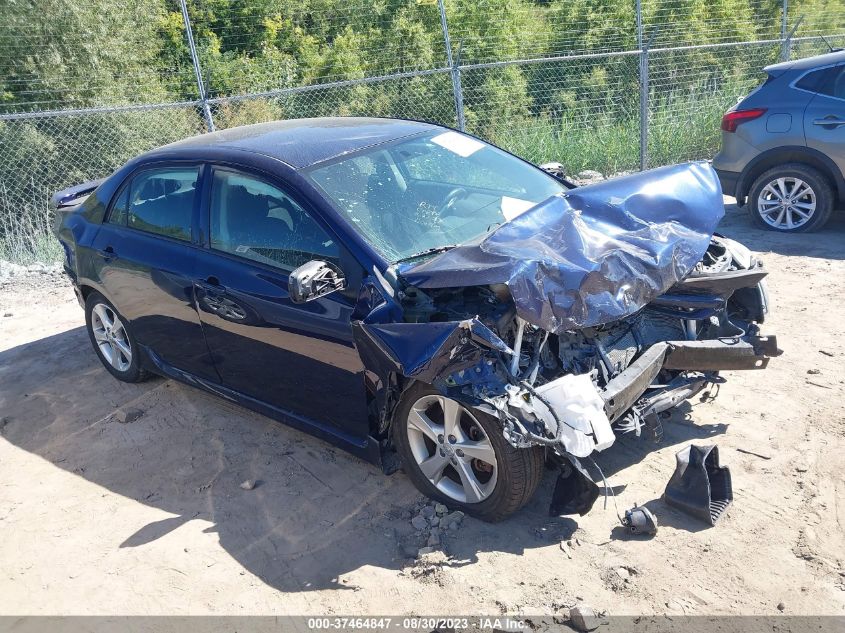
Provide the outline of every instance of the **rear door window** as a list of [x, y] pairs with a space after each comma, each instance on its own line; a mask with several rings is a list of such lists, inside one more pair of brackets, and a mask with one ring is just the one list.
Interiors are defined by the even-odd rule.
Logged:
[[199, 167], [171, 167], [148, 170], [136, 175], [126, 189], [126, 200], [121, 193], [117, 200], [110, 216], [110, 221], [122, 223], [121, 214], [126, 213], [126, 224], [131, 228], [184, 241], [190, 241], [194, 206]]

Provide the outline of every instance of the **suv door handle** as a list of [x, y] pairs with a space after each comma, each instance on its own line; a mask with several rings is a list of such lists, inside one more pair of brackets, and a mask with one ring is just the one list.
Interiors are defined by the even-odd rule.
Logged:
[[117, 254], [115, 252], [112, 246], [107, 246], [105, 249], [97, 250], [97, 254], [101, 257], [107, 262], [109, 262], [117, 258]]
[[837, 118], [831, 115], [829, 118], [815, 119], [813, 122], [814, 125], [836, 127], [843, 125], [845, 125], [845, 120]]

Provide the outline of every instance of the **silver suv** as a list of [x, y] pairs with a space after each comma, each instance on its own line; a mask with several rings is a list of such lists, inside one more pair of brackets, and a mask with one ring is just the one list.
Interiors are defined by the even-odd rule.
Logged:
[[745, 204], [753, 221], [762, 227], [785, 232], [811, 231], [822, 227], [828, 220], [836, 203], [845, 200], [845, 57], [845, 50], [773, 65], [764, 69], [768, 76], [765, 82], [724, 115], [722, 122], [722, 148], [713, 161], [725, 194], [734, 196], [740, 205]]

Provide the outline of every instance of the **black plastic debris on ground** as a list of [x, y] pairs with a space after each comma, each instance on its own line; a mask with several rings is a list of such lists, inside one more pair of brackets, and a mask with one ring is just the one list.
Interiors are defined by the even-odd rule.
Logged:
[[622, 524], [632, 535], [647, 535], [652, 536], [656, 535], [658, 528], [657, 520], [648, 508], [644, 506], [635, 505], [634, 507], [626, 511]]
[[666, 503], [704, 521], [713, 527], [733, 501], [730, 471], [727, 466], [719, 466], [718, 447], [690, 445], [676, 454], [676, 469], [665, 490], [664, 497]]

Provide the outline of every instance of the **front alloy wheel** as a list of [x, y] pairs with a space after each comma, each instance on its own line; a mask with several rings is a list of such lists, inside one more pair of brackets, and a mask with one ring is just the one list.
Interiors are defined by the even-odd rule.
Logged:
[[94, 338], [104, 359], [119, 372], [124, 372], [128, 370], [132, 361], [132, 354], [127, 333], [124, 325], [113, 309], [105, 303], [98, 303], [92, 308], [91, 327]]
[[407, 430], [410, 448], [417, 465], [431, 484], [448, 497], [460, 503], [478, 503], [489, 497], [495, 487], [497, 479], [497, 460], [491, 442], [471, 412], [455, 401], [440, 395], [425, 395], [414, 402], [407, 417]]
[[426, 383], [414, 382], [403, 394], [394, 412], [391, 431], [394, 445], [402, 462], [404, 470], [415, 486], [424, 494], [452, 508], [458, 508], [483, 520], [498, 521], [518, 510], [531, 498], [543, 475], [544, 451], [538, 447], [516, 449], [504, 439], [501, 423], [497, 418], [447, 397]]

